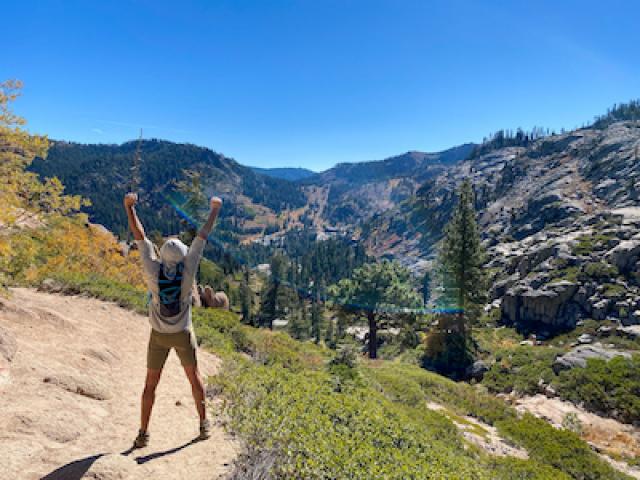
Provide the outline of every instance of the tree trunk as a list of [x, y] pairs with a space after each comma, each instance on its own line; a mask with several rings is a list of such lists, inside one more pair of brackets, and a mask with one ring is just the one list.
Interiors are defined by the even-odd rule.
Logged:
[[377, 326], [374, 312], [368, 312], [367, 315], [369, 326], [369, 340], [368, 344], [369, 356], [370, 359], [377, 359]]

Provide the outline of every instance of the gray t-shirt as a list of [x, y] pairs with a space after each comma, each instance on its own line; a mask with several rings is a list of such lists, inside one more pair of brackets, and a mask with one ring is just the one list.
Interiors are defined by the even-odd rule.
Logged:
[[155, 252], [152, 242], [146, 238], [136, 241], [139, 249], [143, 267], [144, 277], [151, 295], [151, 301], [149, 307], [149, 319], [152, 329], [161, 333], [177, 333], [183, 331], [190, 330], [192, 325], [191, 310], [191, 293], [197, 270], [203, 251], [206, 242], [198, 236], [193, 241], [183, 262], [183, 276], [181, 284], [181, 294], [180, 298], [181, 306], [180, 311], [176, 316], [166, 317], [160, 313], [160, 306], [158, 282], [158, 275], [161, 267], [161, 263]]

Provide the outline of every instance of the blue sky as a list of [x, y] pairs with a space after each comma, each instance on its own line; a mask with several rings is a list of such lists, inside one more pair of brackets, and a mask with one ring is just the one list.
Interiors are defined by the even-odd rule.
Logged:
[[637, 21], [640, 16], [640, 1], [577, 1], [569, 0], [507, 1], [473, 0], [421, 1], [395, 0], [221, 1], [20, 1], [2, 5], [3, 51], [0, 60], [0, 78], [19, 78], [25, 82], [24, 94], [14, 108], [28, 119], [30, 130], [55, 138], [86, 142], [117, 143], [137, 137], [142, 126], [145, 136], [204, 145], [246, 164], [260, 166], [302, 166], [320, 171], [338, 162], [379, 159], [411, 150], [436, 151], [469, 141], [478, 141], [495, 129], [540, 126], [569, 129], [587, 122], [614, 103], [640, 97], [640, 53]]

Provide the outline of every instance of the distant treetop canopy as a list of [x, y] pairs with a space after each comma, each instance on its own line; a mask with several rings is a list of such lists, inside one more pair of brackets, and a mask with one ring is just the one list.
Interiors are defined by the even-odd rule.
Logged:
[[592, 127], [600, 129], [605, 128], [613, 123], [620, 121], [636, 121], [640, 120], [640, 99], [635, 100], [632, 100], [627, 103], [618, 104], [614, 104], [612, 108], [608, 109], [606, 114], [601, 116], [597, 116]]

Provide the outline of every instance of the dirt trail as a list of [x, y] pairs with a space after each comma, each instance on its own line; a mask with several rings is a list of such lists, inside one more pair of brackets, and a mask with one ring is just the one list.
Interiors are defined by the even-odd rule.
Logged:
[[[174, 352], [170, 355], [156, 394], [156, 402], [150, 426], [151, 439], [148, 448], [129, 451], [139, 423], [139, 402], [146, 369], [145, 360], [149, 328], [146, 318], [105, 302], [94, 299], [47, 294], [28, 289], [12, 289], [10, 299], [0, 299], [0, 479], [60, 479], [69, 480], [88, 478], [105, 480], [142, 478], [207, 480], [224, 477], [237, 452], [237, 444], [219, 428], [214, 426], [210, 440], [193, 442], [198, 430], [198, 421], [188, 382]], [[213, 355], [199, 351], [199, 362], [204, 375], [216, 373], [220, 361]]]

